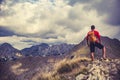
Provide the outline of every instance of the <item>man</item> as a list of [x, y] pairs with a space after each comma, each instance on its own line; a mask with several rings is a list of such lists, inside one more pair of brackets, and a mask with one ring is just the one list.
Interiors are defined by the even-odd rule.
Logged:
[[95, 30], [95, 26], [93, 24], [91, 27], [91, 31], [89, 31], [86, 38], [87, 40], [87, 44], [90, 48], [90, 50], [91, 60], [94, 61], [94, 57], [95, 47], [99, 47], [97, 48], [102, 49], [103, 53], [102, 56], [103, 54], [103, 59], [106, 59], [106, 51], [105, 47], [101, 44], [101, 41], [99, 32]]

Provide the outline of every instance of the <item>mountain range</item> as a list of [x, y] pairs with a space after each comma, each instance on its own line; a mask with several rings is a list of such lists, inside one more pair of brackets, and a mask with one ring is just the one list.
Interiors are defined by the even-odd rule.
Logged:
[[56, 45], [49, 45], [45, 43], [42, 43], [38, 45], [33, 46], [29, 48], [25, 48], [21, 50], [19, 50], [13, 47], [11, 44], [7, 43], [4, 43], [0, 45], [0, 57], [4, 58], [5, 56], [5, 58], [18, 57], [18, 54], [24, 56], [44, 56], [42, 57], [48, 56], [52, 56], [63, 55], [69, 53], [74, 46], [74, 45], [64, 43]]
[[[10, 44], [8, 43], [4, 43], [0, 45], [0, 56], [2, 57], [6, 57], [10, 58], [8, 57], [16, 56], [16, 54], [20, 54], [24, 56], [44, 56], [42, 57], [49, 56], [65, 55], [69, 54], [69, 56], [73, 56], [75, 55], [79, 57], [80, 56], [89, 56], [89, 49], [86, 43], [86, 42], [85, 38], [83, 41], [76, 45], [74, 44], [69, 44], [65, 43], [54, 45], [49, 45], [46, 43], [42, 43], [38, 45], [35, 45], [31, 47], [22, 49], [23, 50], [19, 50], [15, 48]], [[111, 39], [107, 37], [101, 37], [102, 44], [106, 47], [106, 52], [108, 57], [113, 58], [119, 58], [120, 56], [120, 41], [116, 39]], [[96, 48], [95, 56], [101, 56], [102, 50], [100, 50]]]
[[29, 48], [26, 48], [22, 50], [21, 49], [21, 53], [24, 55], [26, 55], [39, 56], [37, 55], [42, 56], [47, 56], [54, 55], [54, 56], [58, 55], [62, 55], [70, 52], [70, 51], [74, 46], [74, 45], [63, 43], [64, 44], [53, 45], [49, 46], [49, 45], [45, 43], [41, 43], [40, 45], [36, 45]]

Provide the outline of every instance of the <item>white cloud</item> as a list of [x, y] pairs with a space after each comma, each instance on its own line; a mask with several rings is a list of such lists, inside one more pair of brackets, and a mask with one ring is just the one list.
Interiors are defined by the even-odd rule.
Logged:
[[21, 42], [21, 40], [25, 40], [23, 39], [27, 40], [23, 37], [11, 36], [13, 37], [0, 37], [0, 43], [5, 43], [6, 42], [11, 44], [16, 48], [21, 49], [27, 47], [31, 46], [27, 44], [29, 43]]
[[108, 14], [100, 15], [96, 9], [86, 9], [86, 6], [90, 5], [89, 3], [83, 4], [79, 4], [79, 3], [73, 6], [68, 5], [65, 1], [66, 0], [54, 0], [54, 2], [50, 2], [50, 0], [39, 0], [39, 1], [34, 3], [28, 2], [22, 2], [16, 3], [11, 6], [9, 5], [10, 3], [3, 8], [3, 12], [5, 13], [9, 13], [7, 15], [3, 15], [1, 11], [0, 15], [1, 14], [4, 16], [0, 16], [0, 25], [8, 27], [17, 34], [26, 36], [28, 37], [11, 36], [13, 37], [1, 37], [0, 39], [0, 43], [4, 42], [5, 41], [11, 43], [15, 45], [15, 47], [20, 48], [20, 49], [30, 45], [34, 43], [26, 42], [23, 41], [31, 40], [36, 42], [37, 43], [45, 42], [48, 43], [56, 43], [60, 42], [73, 43], [79, 43], [85, 37], [87, 32], [90, 30], [90, 26], [93, 24], [97, 26], [96, 27], [100, 32], [102, 35], [107, 36], [114, 38], [114, 34], [115, 35], [119, 32], [120, 32], [118, 27], [114, 27], [105, 23], [104, 20], [106, 19], [107, 15]]

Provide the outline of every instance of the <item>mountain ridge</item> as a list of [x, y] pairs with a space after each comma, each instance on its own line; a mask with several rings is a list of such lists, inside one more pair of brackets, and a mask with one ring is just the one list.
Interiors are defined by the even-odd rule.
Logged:
[[[108, 58], [120, 58], [120, 41], [117, 39], [112, 39], [108, 37], [101, 36], [101, 42], [106, 48], [106, 54]], [[69, 54], [70, 54], [70, 55], [66, 57], [71, 58], [71, 56], [74, 57], [72, 56], [76, 57], [83, 56], [90, 57], [89, 54], [90, 53], [89, 48], [87, 45], [87, 43], [86, 39], [83, 39], [81, 42], [76, 45], [75, 46], [71, 51]], [[102, 56], [102, 50], [101, 50], [97, 48], [96, 48], [95, 52], [95, 56], [99, 58]]]
[[0, 45], [0, 56], [4, 56], [9, 57], [15, 56], [16, 53], [20, 53], [20, 51], [12, 46], [12, 45], [8, 43], [4, 43]]
[[[19, 53], [25, 56], [27, 55], [28, 56], [32, 55], [33, 56], [42, 56], [46, 57], [44, 56], [57, 55], [61, 55], [66, 54], [64, 55], [71, 54], [71, 57], [77, 50], [77, 53], [84, 53], [88, 54], [85, 56], [88, 56], [89, 50], [88, 46], [87, 48], [86, 40], [84, 38], [81, 42], [75, 45], [73, 44], [69, 44], [65, 43], [53, 45], [51, 46], [46, 43], [43, 43], [36, 45], [26, 48], [25, 48], [21, 50], [19, 50], [15, 48], [10, 44], [8, 43], [4, 43], [0, 45], [0, 55], [3, 56], [8, 56], [9, 54], [9, 57], [11, 53], [12, 55], [10, 56], [14, 56], [16, 54], [14, 53]], [[102, 36], [101, 38], [103, 46], [104, 45], [105, 45], [108, 57], [114, 58], [119, 57], [120, 57], [120, 53], [118, 52], [120, 52], [119, 47], [120, 49], [120, 41], [117, 39], [112, 39], [108, 37], [104, 37]], [[94, 55], [98, 56], [97, 55], [101, 56], [101, 51], [98, 49], [96, 49], [96, 54]]]

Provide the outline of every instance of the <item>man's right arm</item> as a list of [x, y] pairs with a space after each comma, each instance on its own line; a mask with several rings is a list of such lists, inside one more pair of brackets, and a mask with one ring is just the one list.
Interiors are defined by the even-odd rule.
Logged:
[[97, 38], [99, 43], [101, 43], [100, 35], [98, 31], [95, 31], [95, 34]]
[[101, 43], [101, 40], [99, 32], [97, 34], [99, 42]]

